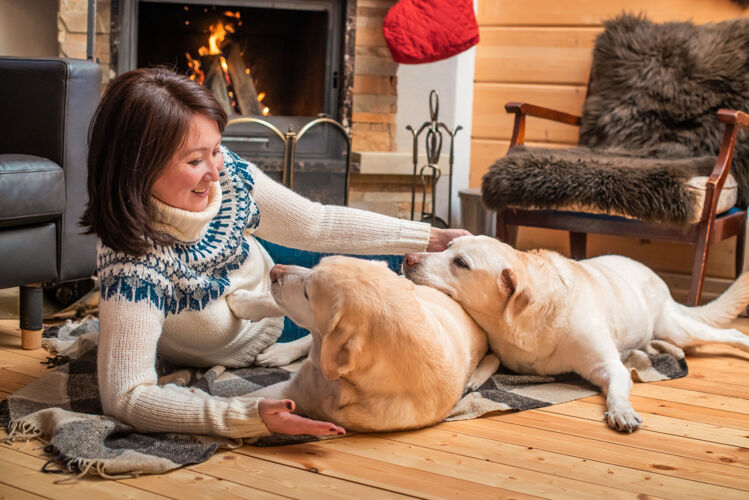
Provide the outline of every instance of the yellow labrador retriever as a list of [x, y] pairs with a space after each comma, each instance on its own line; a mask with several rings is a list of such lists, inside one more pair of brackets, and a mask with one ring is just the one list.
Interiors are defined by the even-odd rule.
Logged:
[[734, 318], [749, 302], [749, 273], [743, 274], [720, 298], [702, 307], [689, 307], [679, 304], [672, 299], [667, 286], [653, 271], [636, 261], [620, 256], [603, 256], [575, 262], [552, 251], [521, 252], [493, 238], [482, 236], [456, 238], [445, 252], [407, 254], [404, 261], [405, 275], [416, 283], [435, 287], [459, 302], [488, 334], [490, 348], [508, 368], [519, 373], [550, 374], [576, 372], [603, 390], [608, 408], [606, 418], [610, 427], [620, 431], [631, 432], [643, 423], [628, 401], [632, 383], [630, 375], [620, 360], [620, 353], [645, 346], [653, 339], [662, 339], [684, 348], [715, 342], [730, 344], [749, 352], [749, 338], [737, 330], [715, 328]]
[[309, 356], [291, 380], [259, 391], [256, 395], [291, 398], [297, 403], [297, 411], [313, 418], [332, 421], [349, 429], [359, 431], [387, 431], [418, 428], [434, 424], [444, 419], [460, 398], [472, 374], [487, 351], [486, 335], [455, 301], [433, 288], [417, 285], [391, 271], [385, 263], [336, 256], [325, 258], [314, 269], [277, 265], [271, 269], [272, 295], [283, 312], [299, 325], [311, 331], [312, 344]]

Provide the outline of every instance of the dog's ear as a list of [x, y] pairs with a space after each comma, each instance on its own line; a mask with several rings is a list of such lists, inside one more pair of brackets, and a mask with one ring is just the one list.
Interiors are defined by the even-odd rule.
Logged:
[[357, 330], [357, 325], [347, 321], [341, 321], [342, 317], [340, 309], [333, 316], [322, 338], [320, 356], [320, 367], [323, 374], [329, 381], [337, 379], [353, 370], [361, 349], [359, 339], [354, 335]]
[[508, 324], [512, 324], [516, 319], [533, 301], [533, 296], [527, 289], [519, 283], [516, 273], [508, 268], [504, 268], [500, 273], [497, 280], [497, 284], [500, 294], [507, 297], [505, 308], [503, 312], [503, 319]]

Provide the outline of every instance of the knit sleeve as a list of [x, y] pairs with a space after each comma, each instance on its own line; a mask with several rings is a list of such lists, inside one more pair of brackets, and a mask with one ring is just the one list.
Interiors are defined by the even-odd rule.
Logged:
[[173, 384], [158, 386], [155, 366], [157, 346], [165, 314], [151, 301], [131, 301], [117, 294], [109, 297], [102, 296], [99, 304], [100, 334], [98, 357], [99, 390], [104, 412], [115, 417], [141, 431], [164, 432], [177, 432], [251, 438], [270, 434], [258, 414], [258, 398], [244, 396], [231, 398], [212, 396], [200, 390], [193, 390]]
[[254, 187], [252, 194], [259, 208], [260, 221], [254, 235], [275, 243], [304, 250], [358, 254], [398, 254], [425, 251], [429, 240], [430, 225], [423, 223], [400, 219], [353, 208], [319, 204], [302, 197], [266, 176], [258, 169], [253, 167]]

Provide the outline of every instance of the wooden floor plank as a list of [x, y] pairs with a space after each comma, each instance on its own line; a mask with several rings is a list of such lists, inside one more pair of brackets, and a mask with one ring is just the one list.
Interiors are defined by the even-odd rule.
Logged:
[[0, 481], [0, 500], [23, 500], [42, 499], [46, 497], [44, 497], [30, 492], [22, 489], [16, 488]]
[[140, 489], [172, 498], [202, 500], [207, 499], [223, 500], [229, 498], [243, 499], [272, 500], [282, 499], [290, 497], [237, 483], [232, 480], [228, 480], [186, 469], [177, 469], [162, 475], [144, 475], [137, 478], [118, 480], [119, 483], [131, 485]]
[[[237, 452], [293, 466], [318, 473], [423, 498], [436, 499], [465, 499], [467, 494], [472, 498], [537, 498], [536, 496], [522, 494], [504, 487], [492, 487], [469, 481], [455, 474], [444, 475], [400, 465], [387, 455], [382, 455], [374, 459], [355, 454], [337, 451], [326, 445], [338, 440], [333, 439], [320, 443], [310, 443], [279, 447], [258, 448], [245, 446]], [[353, 435], [339, 440], [352, 439]]]
[[[49, 352], [42, 348], [29, 350], [20, 348], [20, 337], [17, 340], [18, 346], [13, 343], [9, 344], [0, 340], [0, 350], [4, 353], [11, 353], [25, 357], [36, 359], [40, 361], [44, 360], [51, 355]], [[1, 333], [0, 337], [2, 337]]]
[[451, 476], [491, 487], [500, 487], [527, 494], [544, 497], [594, 498], [599, 499], [604, 496], [608, 498], [637, 498], [637, 493], [608, 486], [598, 485], [580, 480], [570, 479], [542, 473], [527, 469], [458, 455], [445, 451], [413, 446], [369, 435], [362, 435], [326, 441], [319, 445], [327, 450], [333, 449], [370, 459], [387, 456], [391, 463], [417, 470], [442, 475], [447, 480]]
[[724, 445], [664, 434], [645, 429], [641, 429], [631, 434], [620, 433], [612, 430], [602, 421], [593, 420], [560, 414], [547, 413], [535, 410], [488, 417], [489, 419], [526, 426], [530, 435], [537, 429], [552, 431], [558, 434], [559, 439], [574, 440], [583, 437], [594, 439], [598, 441], [621, 444], [645, 450], [743, 467], [749, 467], [749, 454], [746, 449], [739, 446]]
[[700, 351], [687, 356], [687, 364], [690, 374], [703, 377], [709, 379], [712, 377], [719, 377], [725, 380], [730, 380], [741, 385], [749, 385], [749, 354], [743, 352], [737, 349], [726, 346], [705, 346], [699, 348]]
[[722, 382], [714, 380], [707, 380], [703, 377], [699, 377], [691, 376], [674, 380], [655, 382], [650, 383], [655, 386], [664, 386], [680, 388], [711, 394], [715, 394], [727, 396], [738, 397], [744, 399], [749, 399], [749, 385], [738, 385], [734, 383], [729, 379]]
[[[452, 453], [477, 459], [499, 463], [543, 473], [553, 470], [554, 476], [576, 480], [580, 479], [585, 470], [585, 481], [604, 486], [646, 495], [661, 496], [672, 498], [701, 500], [705, 498], [733, 498], [737, 500], [746, 498], [747, 492], [713, 483], [706, 483], [662, 474], [585, 458], [581, 458], [507, 443], [493, 445], [490, 439], [447, 432], [436, 429], [426, 429], [417, 432], [398, 435], [387, 435], [388, 439], [434, 450], [448, 450]], [[736, 472], [747, 472], [741, 469]]]
[[[519, 448], [532, 452], [543, 450], [568, 457], [576, 457], [584, 462], [593, 460], [605, 464], [610, 464], [642, 471], [647, 478], [649, 474], [663, 475], [738, 489], [749, 490], [749, 471], [742, 467], [727, 467], [725, 462], [715, 462], [685, 457], [637, 448], [624, 444], [619, 444], [588, 438], [583, 430], [573, 439], [561, 439], [559, 432], [535, 428], [531, 430], [525, 426], [489, 419], [477, 419], [463, 422], [447, 422], [440, 425], [435, 429], [455, 435], [467, 435], [497, 441], [496, 445], [476, 447], [476, 450], [493, 450], [510, 446], [519, 454], [523, 453]], [[587, 477], [591, 471], [583, 463], [576, 477]], [[548, 459], [539, 455], [538, 461], [548, 464]], [[605, 478], [607, 474], [591, 474], [595, 478]], [[687, 446], [692, 444], [683, 438], [683, 444]]]
[[62, 484], [54, 483], [72, 477], [58, 474], [45, 474], [40, 472], [41, 467], [45, 464], [46, 460], [31, 456], [6, 446], [0, 446], [0, 482], [5, 483], [17, 488], [27, 488], [33, 485], [33, 491], [40, 495], [57, 499], [64, 499], [79, 500], [86, 497], [100, 499], [136, 498], [143, 499], [160, 499], [165, 497], [113, 481], [94, 479], [79, 481], [72, 480]]
[[[644, 421], [642, 428], [660, 433], [687, 437], [699, 440], [745, 448], [749, 448], [749, 438], [746, 431], [721, 426], [703, 422], [691, 422], [675, 418], [641, 412], [640, 414]], [[579, 417], [600, 422], [605, 426], [603, 419], [605, 408], [600, 405], [576, 401], [539, 409], [543, 412]]]
[[290, 498], [323, 499], [375, 498], [382, 499], [409, 498], [390, 491], [363, 485], [313, 472], [234, 452], [220, 452], [206, 462], [188, 467], [189, 469], [225, 479], [229, 479], [249, 485], [254, 485], [267, 491], [276, 491]]
[[[137, 478], [127, 479], [118, 479], [113, 482], [129, 485], [139, 490], [144, 490], [151, 494], [155, 494], [175, 498], [200, 500], [204, 499], [247, 498], [271, 500], [290, 497], [264, 491], [260, 488], [249, 487], [234, 481], [214, 477], [208, 474], [190, 470], [186, 469], [177, 469], [165, 474], [155, 475], [144, 475]], [[32, 458], [40, 459], [42, 464], [49, 459], [41, 454], [35, 441], [28, 442], [16, 442], [5, 445], [14, 451], [24, 454]], [[100, 479], [92, 478], [96, 481]]]
[[736, 397], [714, 395], [668, 386], [657, 386], [645, 383], [633, 384], [631, 395], [661, 399], [667, 401], [692, 405], [706, 408], [710, 408], [745, 414], [749, 420], [749, 401]]
[[0, 390], [12, 393], [27, 385], [38, 378], [38, 377], [23, 374], [12, 371], [5, 368], [0, 368]]
[[[636, 411], [654, 415], [659, 415], [697, 422], [708, 422], [718, 425], [738, 429], [749, 430], [749, 415], [707, 407], [662, 400], [650, 397], [631, 396], [630, 401]], [[596, 404], [601, 406], [605, 403], [605, 399], [601, 394], [578, 400], [580, 402]]]
[[29, 357], [21, 354], [17, 351], [9, 352], [3, 351], [0, 360], [0, 368], [4, 368], [14, 372], [34, 377], [40, 377], [50, 371], [50, 368], [42, 364], [41, 361], [34, 357], [30, 363], [29, 361]]

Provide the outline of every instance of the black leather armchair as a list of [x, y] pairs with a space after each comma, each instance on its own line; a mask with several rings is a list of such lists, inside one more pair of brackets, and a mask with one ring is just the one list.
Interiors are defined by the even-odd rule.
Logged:
[[100, 98], [101, 73], [98, 65], [92, 61], [57, 58], [22, 58], [0, 57], [0, 211], [0, 288], [20, 286], [22, 343], [25, 348], [36, 348], [40, 342], [42, 293], [41, 282], [61, 282], [90, 277], [95, 269], [96, 237], [82, 234], [78, 221], [87, 200], [86, 181], [87, 137], [89, 123]]

